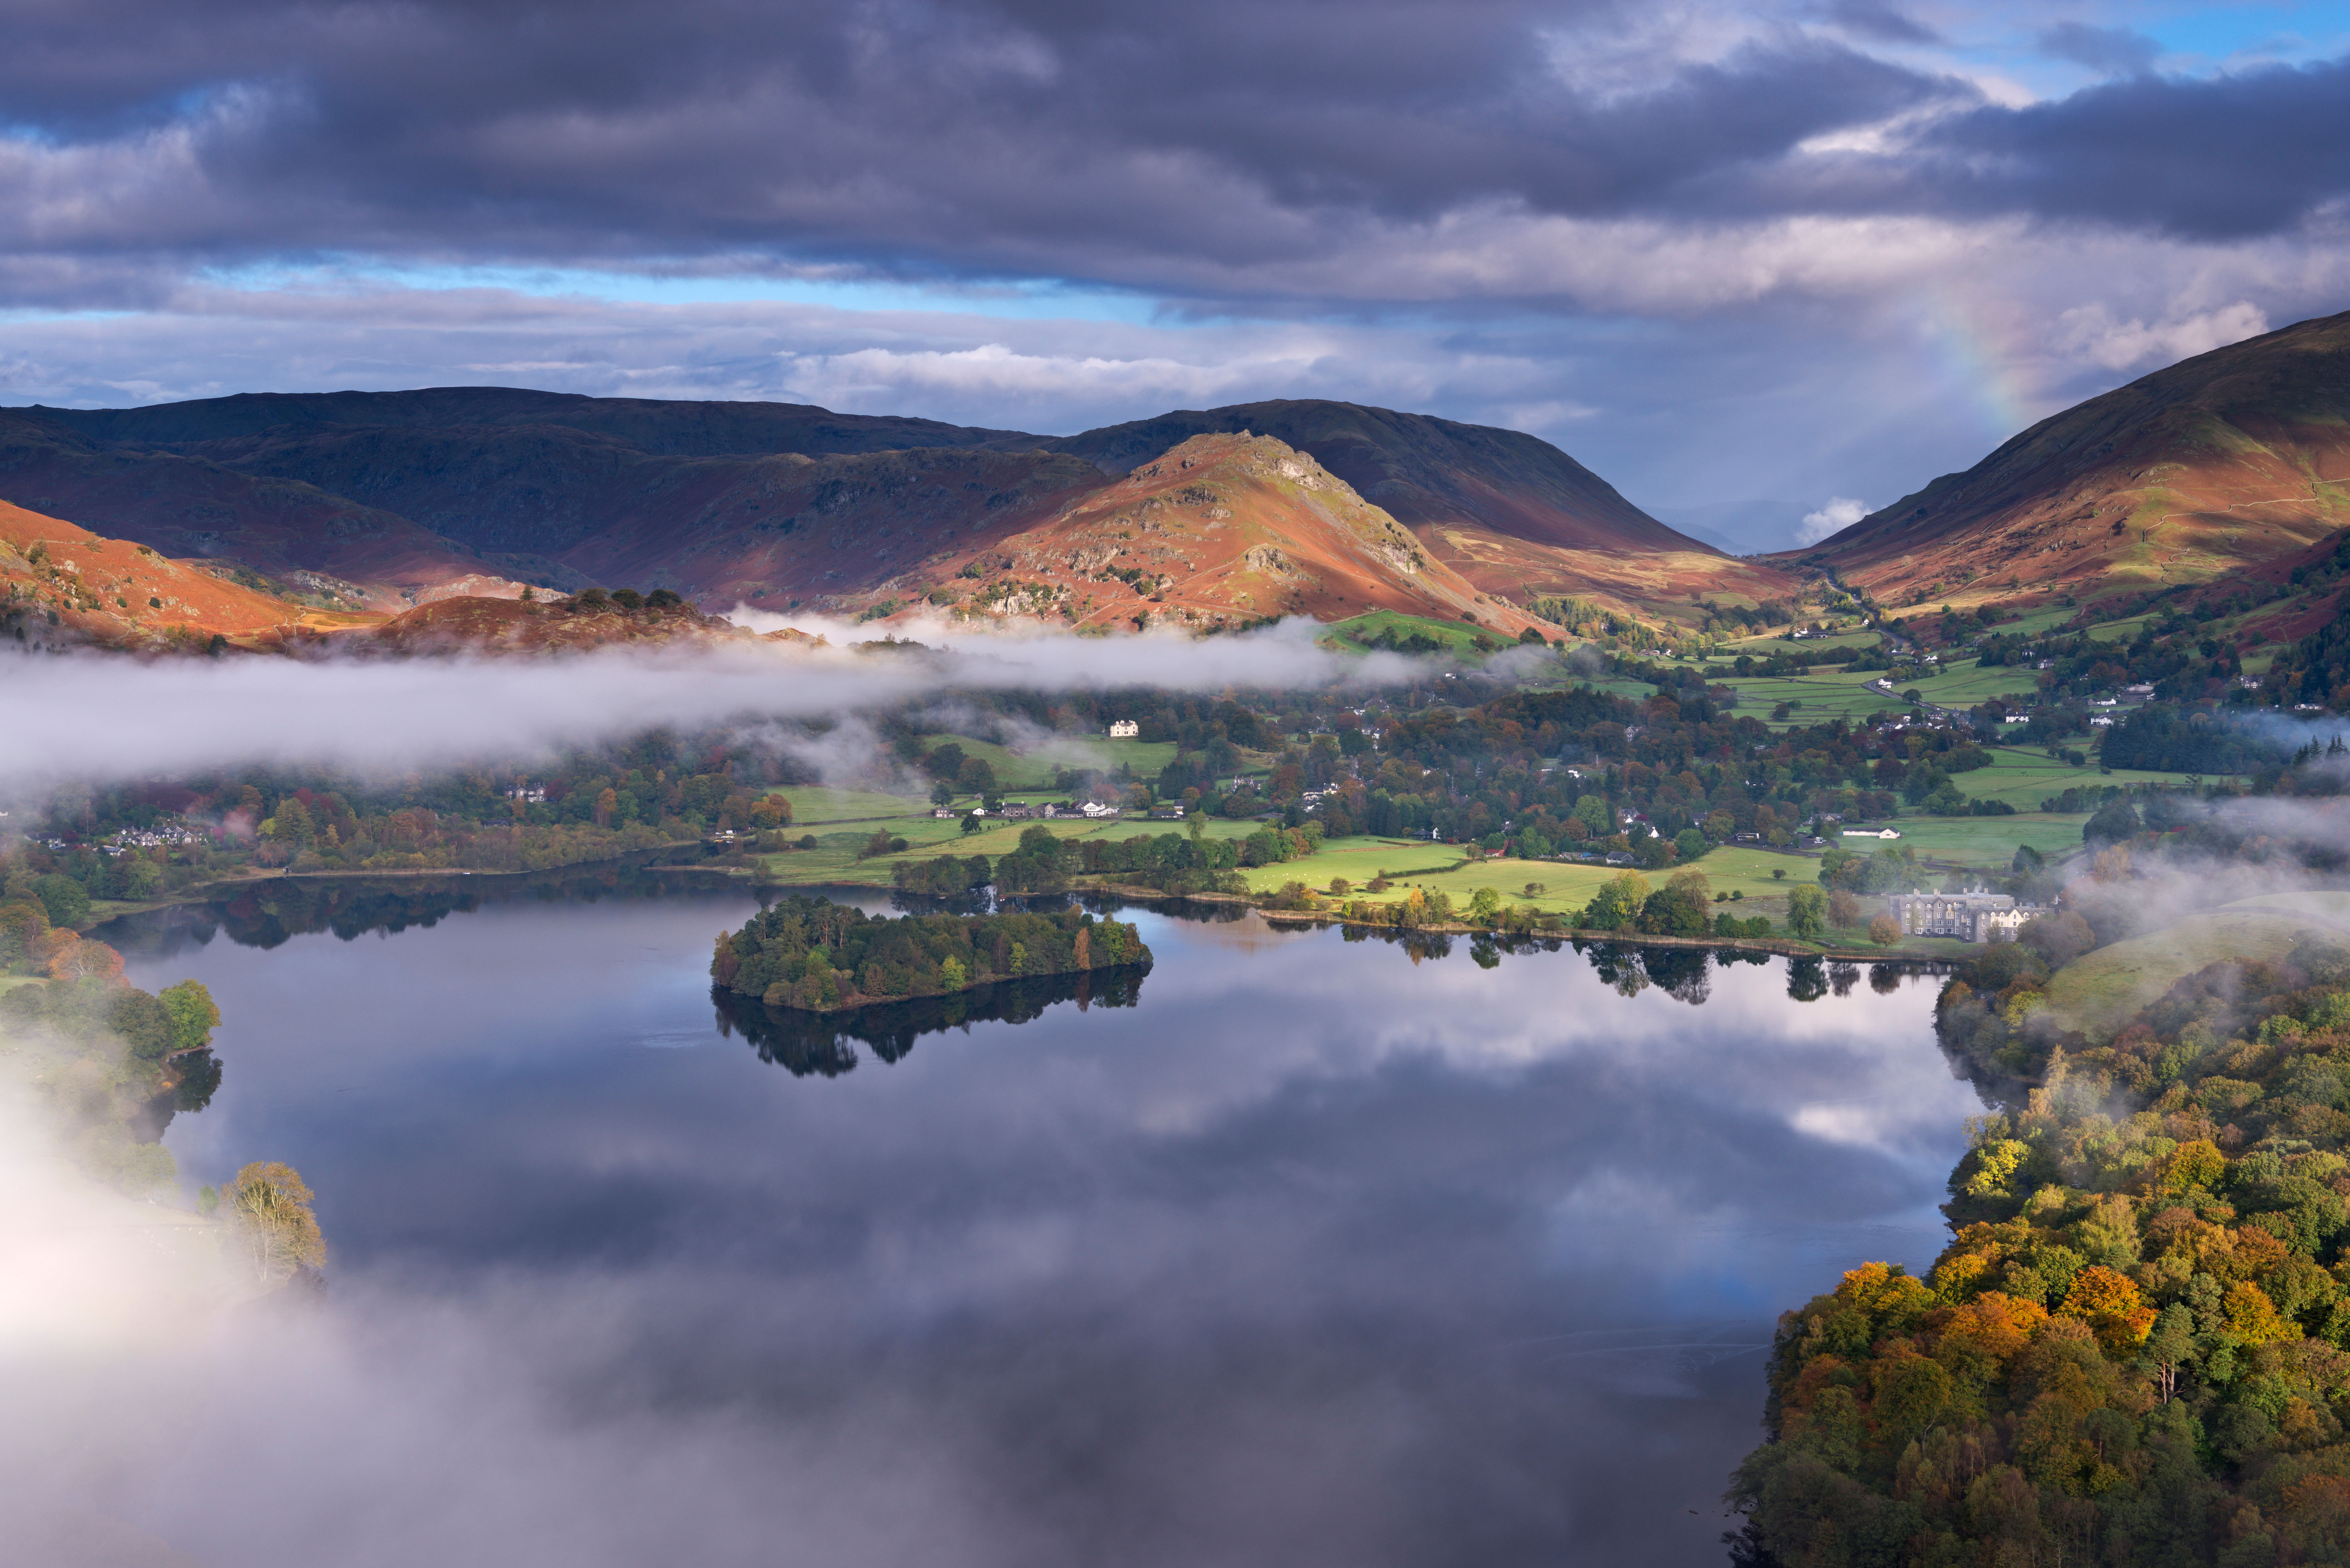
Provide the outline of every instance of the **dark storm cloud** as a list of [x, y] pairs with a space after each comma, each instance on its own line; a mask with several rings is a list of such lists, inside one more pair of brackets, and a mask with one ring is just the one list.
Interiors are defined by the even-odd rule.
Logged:
[[[2286, 228], [2345, 187], [2340, 66], [2181, 82], [2141, 77], [2023, 110], [1990, 104], [1971, 83], [1871, 57], [1856, 44], [1931, 42], [1933, 35], [1894, 7], [1856, 0], [1773, 19], [1728, 12], [1670, 33], [1642, 9], [1582, 2], [1141, 5], [879, 0], [854, 5], [720, 1], [302, 5], [265, 0], [190, 8], [115, 0], [16, 11], [0, 72], [0, 112], [29, 131], [0, 146], [0, 253], [61, 260], [61, 276], [31, 278], [18, 303], [49, 303], [88, 267], [86, 303], [134, 303], [136, 269], [307, 254], [626, 265], [720, 255], [942, 275], [1050, 275], [1210, 296], [1244, 292], [1243, 276], [1315, 267], [1476, 213], [1700, 223], [1807, 214], [2042, 215], [2207, 235]], [[2045, 47], [2118, 70], [2145, 65], [2143, 39], [2077, 26], [2050, 30]], [[1379, 286], [1399, 296], [1442, 289], [1408, 274]]]
[[2350, 60], [2268, 68], [2202, 81], [2136, 77], [2018, 110], [1975, 110], [1939, 129], [1930, 144], [1951, 201], [1982, 209], [2001, 207], [2206, 238], [2236, 238], [2278, 232], [2350, 191]]

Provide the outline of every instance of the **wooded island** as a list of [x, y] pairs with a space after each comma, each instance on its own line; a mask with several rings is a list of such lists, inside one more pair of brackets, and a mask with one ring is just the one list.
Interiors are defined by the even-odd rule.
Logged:
[[780, 1008], [833, 1012], [914, 997], [942, 995], [1015, 978], [1150, 965], [1153, 957], [1134, 926], [1077, 911], [1041, 914], [868, 916], [853, 908], [814, 897], [792, 897], [756, 915], [739, 930], [719, 935], [710, 972], [718, 986]]

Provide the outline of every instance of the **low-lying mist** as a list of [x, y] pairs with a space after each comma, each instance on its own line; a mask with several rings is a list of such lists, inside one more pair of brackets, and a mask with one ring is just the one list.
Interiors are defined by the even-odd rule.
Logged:
[[[365, 774], [432, 768], [487, 756], [520, 758], [649, 728], [848, 714], [949, 689], [1060, 691], [1146, 686], [1193, 690], [1392, 684], [1426, 673], [1424, 663], [1392, 654], [1343, 655], [1315, 645], [1316, 624], [1295, 619], [1243, 634], [1199, 639], [1170, 631], [1107, 638], [1060, 635], [963, 637], [925, 651], [775, 645], [656, 653], [613, 649], [559, 659], [429, 657], [402, 660], [189, 659], [142, 662], [103, 655], [26, 657], [12, 664], [0, 686], [0, 790], [30, 788], [64, 780], [171, 774], [257, 762], [311, 764]], [[856, 628], [831, 628], [846, 640]]]

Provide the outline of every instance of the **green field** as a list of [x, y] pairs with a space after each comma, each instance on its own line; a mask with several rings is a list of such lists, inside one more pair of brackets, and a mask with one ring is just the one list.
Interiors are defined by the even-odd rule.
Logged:
[[[1377, 904], [1399, 902], [1410, 887], [1446, 893], [1461, 908], [1482, 888], [1492, 888], [1510, 904], [1571, 918], [1579, 913], [1601, 884], [1624, 871], [1620, 867], [1511, 858], [1464, 859], [1459, 846], [1428, 842], [1361, 836], [1331, 841], [1318, 853], [1303, 860], [1245, 869], [1242, 874], [1253, 893], [1270, 893], [1294, 881], [1325, 892], [1332, 877], [1344, 877], [1355, 888], [1347, 896]], [[1817, 861], [1804, 857], [1742, 846], [1724, 846], [1696, 863], [1715, 892], [1742, 892], [1736, 911], [1742, 918], [1762, 913], [1783, 925], [1785, 892], [1794, 885], [1817, 881]], [[1362, 886], [1384, 869], [1396, 882], [1385, 894], [1365, 894]], [[1671, 872], [1642, 872], [1652, 887], [1661, 887]], [[1527, 894], [1529, 883], [1541, 885], [1542, 892]]]
[[[1882, 672], [1851, 672], [1825, 667], [1801, 676], [1729, 678], [1720, 681], [1740, 693], [1739, 716], [1750, 716], [1782, 728], [1806, 726], [1840, 718], [1862, 721], [1880, 711], [1903, 711], [1906, 706], [1896, 697], [1870, 690], [1866, 683]], [[1784, 721], [1769, 721], [1768, 714], [1779, 702], [1801, 703]]]
[[1381, 609], [1327, 625], [1323, 637], [1358, 650], [1367, 649], [1370, 639], [1391, 628], [1399, 640], [1418, 631], [1441, 643], [1457, 655], [1476, 656], [1475, 639], [1482, 637], [1508, 645], [1514, 641], [1489, 628]]
[[1866, 854], [1879, 847], [1911, 848], [1921, 858], [2005, 874], [2019, 845], [2029, 845], [2049, 860], [2081, 847], [2081, 827], [2088, 814], [2030, 814], [2011, 816], [1944, 818], [1904, 815], [1891, 825], [1904, 835], [1900, 840], [1888, 843], [1859, 839], [1842, 841], [1846, 846]]
[[2036, 671], [2028, 665], [1981, 666], [1972, 659], [1951, 662], [1937, 673], [1898, 683], [1899, 691], [1917, 690], [1924, 702], [1942, 707], [1972, 708], [1994, 697], [2033, 698], [2037, 695]]
[[782, 794], [792, 805], [795, 826], [833, 822], [909, 816], [930, 810], [927, 802], [916, 797], [812, 786], [785, 786], [764, 792]]
[[2273, 961], [2285, 955], [2301, 931], [2316, 929], [2350, 935], [2350, 895], [2336, 893], [2277, 894], [2244, 900], [2186, 919], [2164, 929], [2099, 949], [2057, 971], [2047, 988], [2052, 1010], [2062, 1026], [2102, 1038], [2181, 979], [2214, 962], [2230, 959]]

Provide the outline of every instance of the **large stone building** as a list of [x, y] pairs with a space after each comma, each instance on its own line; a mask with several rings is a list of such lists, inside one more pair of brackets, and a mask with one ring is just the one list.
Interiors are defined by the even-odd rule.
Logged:
[[2047, 911], [2039, 906], [2019, 904], [2012, 896], [1983, 891], [1895, 895], [1890, 901], [1904, 934], [1953, 939], [1980, 943], [2012, 940], [2024, 924]]

